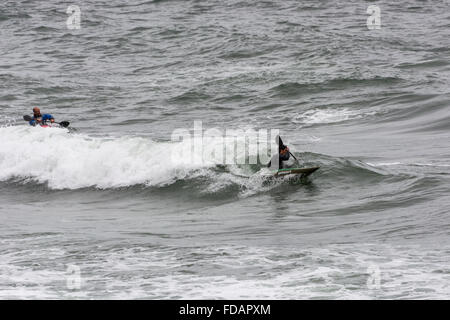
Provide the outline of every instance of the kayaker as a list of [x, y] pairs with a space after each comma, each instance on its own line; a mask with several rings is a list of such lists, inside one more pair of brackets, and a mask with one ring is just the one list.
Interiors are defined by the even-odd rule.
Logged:
[[290, 154], [288, 146], [282, 145], [280, 146], [279, 147], [279, 157], [280, 169], [284, 168], [283, 167], [283, 161], [288, 161], [290, 158]]
[[274, 155], [271, 160], [268, 164], [267, 167], [271, 167], [276, 164], [276, 157], [278, 157], [278, 168], [272, 168], [277, 170], [283, 168], [283, 161], [288, 161], [290, 158], [290, 152], [288, 146], [284, 145], [279, 136], [276, 137], [276, 142], [278, 145], [278, 155]]
[[54, 123], [55, 121], [54, 117], [52, 115], [48, 114], [44, 114], [42, 115], [39, 108], [38, 107], [34, 107], [36, 108], [33, 108], [33, 117], [31, 121], [29, 121], [29, 124], [33, 126], [34, 126], [37, 124], [46, 124], [47, 121], [50, 121], [50, 123]]

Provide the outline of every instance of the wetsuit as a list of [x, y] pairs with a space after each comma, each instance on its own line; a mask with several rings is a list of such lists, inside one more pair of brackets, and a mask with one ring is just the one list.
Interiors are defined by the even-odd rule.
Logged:
[[290, 153], [287, 147], [287, 146], [282, 145], [284, 146], [280, 146], [279, 155], [279, 169], [282, 169], [283, 167], [283, 161], [288, 161], [290, 157]]
[[[271, 160], [268, 164], [267, 167], [277, 170], [282, 169], [283, 167], [283, 161], [288, 161], [290, 158], [290, 153], [287, 147], [287, 146], [282, 145], [279, 149], [278, 155], [274, 155]], [[277, 156], [278, 158], [278, 167], [276, 167], [276, 166]]]

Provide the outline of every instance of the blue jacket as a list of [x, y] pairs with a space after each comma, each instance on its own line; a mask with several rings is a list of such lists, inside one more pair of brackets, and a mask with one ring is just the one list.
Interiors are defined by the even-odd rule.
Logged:
[[[52, 115], [48, 114], [43, 114], [41, 118], [41, 123], [45, 123], [45, 122], [50, 120], [53, 119], [54, 119]], [[35, 126], [37, 124], [36, 119], [37, 118], [33, 118], [29, 123], [30, 125]]]

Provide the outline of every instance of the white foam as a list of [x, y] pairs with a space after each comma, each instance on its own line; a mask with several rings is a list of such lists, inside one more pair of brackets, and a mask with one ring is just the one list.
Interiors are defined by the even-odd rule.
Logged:
[[[214, 192], [227, 186], [231, 183], [246, 184], [246, 179], [233, 176], [228, 170], [222, 173], [218, 173], [213, 170], [217, 166], [217, 161], [198, 161], [198, 154], [194, 153], [191, 160], [185, 161], [182, 150], [191, 150], [194, 141], [184, 140], [177, 142], [157, 142], [147, 138], [135, 137], [105, 138], [95, 138], [81, 134], [68, 134], [66, 130], [53, 128], [49, 129], [28, 127], [18, 127], [0, 128], [0, 182], [12, 179], [31, 180], [40, 183], [47, 183], [50, 189], [75, 189], [89, 187], [94, 187], [102, 189], [124, 187], [136, 185], [157, 186], [169, 185], [179, 179], [194, 178], [200, 175], [213, 179], [209, 191]], [[210, 140], [208, 144], [223, 143], [222, 138], [215, 141]], [[234, 143], [234, 141], [225, 141], [225, 143]], [[233, 166], [227, 165], [229, 169]]]
[[[54, 242], [49, 242], [50, 246], [30, 249], [15, 248], [8, 252], [0, 251], [0, 298], [39, 299], [83, 298], [130, 299], [144, 298], [161, 299], [375, 299], [443, 299], [450, 294], [448, 283], [448, 264], [443, 254], [447, 247], [423, 247], [415, 245], [395, 246], [380, 243], [372, 244], [325, 245], [318, 247], [298, 248], [278, 247], [222, 246], [186, 247], [181, 249], [138, 246], [105, 248], [86, 252], [83, 259], [75, 261], [67, 252], [55, 246]], [[67, 286], [69, 263], [80, 267], [81, 290], [70, 290]], [[372, 270], [379, 270], [379, 284], [368, 286], [377, 275]], [[35, 261], [33, 265], [24, 266], [24, 261]], [[42, 266], [36, 262], [46, 262]]]
[[391, 166], [402, 165], [402, 163], [400, 162], [388, 162], [372, 163], [368, 163], [370, 162], [366, 163], [371, 166], [377, 167], [378, 166]]
[[163, 143], [136, 137], [110, 138], [92, 138], [88, 136], [68, 134], [65, 130], [21, 127], [0, 128], [0, 142], [2, 146], [0, 150], [0, 181], [19, 178], [26, 179], [31, 179], [40, 183], [47, 183], [51, 189], [71, 189], [87, 187], [110, 188], [129, 186], [138, 184], [155, 185], [169, 184], [175, 180], [187, 176], [191, 171], [213, 165], [193, 162], [174, 163], [170, 161], [171, 151], [175, 148], [179, 148], [181, 143]]
[[435, 167], [450, 167], [450, 164], [440, 163], [411, 163], [397, 162], [393, 161], [395, 162], [387, 162], [371, 163], [367, 163], [368, 165], [377, 167], [378, 166], [412, 166]]
[[347, 108], [341, 108], [337, 109], [331, 108], [322, 109], [316, 108], [317, 109], [312, 109], [297, 115], [294, 120], [295, 123], [306, 124], [324, 124], [344, 122], [344, 121], [361, 118], [365, 116], [374, 114], [374, 112], [363, 112], [360, 110], [354, 110]]

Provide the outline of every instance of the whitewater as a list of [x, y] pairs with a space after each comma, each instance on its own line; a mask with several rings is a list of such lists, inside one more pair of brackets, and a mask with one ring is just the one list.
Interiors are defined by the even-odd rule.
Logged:
[[[0, 299], [447, 299], [450, 293], [450, 90], [449, 9], [447, 1], [309, 2], [292, 0], [255, 2], [235, 1], [77, 1], [81, 11], [80, 29], [67, 28], [67, 5], [54, 1], [9, 1], [0, 3]], [[172, 139], [179, 130], [190, 130], [201, 121], [204, 133], [214, 128], [223, 133], [233, 130], [278, 132], [303, 167], [321, 167], [306, 179], [268, 181], [266, 164], [274, 143], [262, 148], [245, 138]], [[70, 129], [30, 127], [23, 119], [36, 106], [59, 121], [70, 121]], [[368, 29], [368, 5], [380, 6], [380, 29]], [[234, 164], [211, 157], [206, 150], [233, 150]], [[261, 161], [250, 163], [260, 153], [265, 155]], [[195, 151], [200, 142], [206, 149]]]

